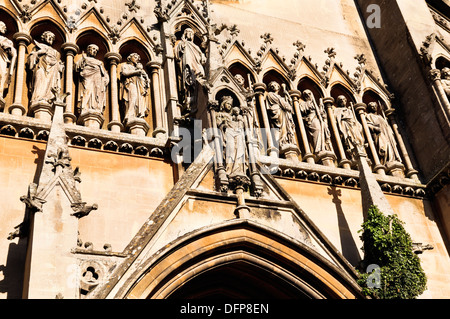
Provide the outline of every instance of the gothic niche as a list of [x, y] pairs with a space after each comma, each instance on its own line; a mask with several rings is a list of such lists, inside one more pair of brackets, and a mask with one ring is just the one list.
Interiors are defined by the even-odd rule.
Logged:
[[55, 48], [56, 33], [46, 30], [39, 35], [39, 41], [34, 40], [35, 45], [28, 57], [28, 68], [31, 73], [31, 81], [28, 82], [31, 95], [30, 102], [30, 109], [36, 118], [45, 119], [51, 119], [53, 113], [50, 101], [53, 97], [53, 90], [60, 92], [62, 88], [62, 76], [64, 69], [64, 64], [61, 60], [61, 53]]
[[141, 62], [141, 57], [138, 53], [134, 52], [128, 55], [126, 63], [122, 64], [120, 75], [120, 100], [123, 106], [124, 114], [124, 124], [132, 134], [141, 135], [146, 135], [150, 128], [145, 119], [149, 113], [149, 96], [150, 80]]
[[251, 108], [246, 105], [242, 106], [236, 106], [237, 99], [229, 92], [223, 92], [217, 96], [218, 103], [210, 103], [210, 112], [213, 119], [213, 126], [215, 138], [216, 160], [217, 187], [219, 191], [226, 192], [229, 190], [233, 191], [239, 196], [244, 191], [250, 189], [254, 196], [258, 197], [262, 195], [262, 186], [260, 177], [256, 167], [255, 149], [257, 145], [257, 141], [252, 124], [254, 116]]
[[103, 115], [106, 105], [109, 80], [109, 76], [102, 61], [96, 58], [99, 48], [96, 44], [88, 44], [85, 52], [82, 52], [82, 56], [75, 65], [75, 70], [79, 76], [79, 81], [77, 99], [78, 103], [77, 108], [80, 115], [79, 120], [87, 126], [92, 127], [100, 128], [103, 122]]
[[205, 67], [207, 60], [206, 56], [199, 45], [193, 29], [187, 26], [182, 32], [181, 38], [175, 45], [174, 50], [179, 100], [182, 115], [194, 114], [197, 110], [197, 106], [199, 102], [199, 96], [201, 92], [201, 87], [205, 86], [206, 76]]
[[298, 159], [300, 152], [296, 142], [296, 132], [295, 123], [293, 117], [294, 110], [293, 106], [293, 102], [284, 84], [280, 85], [277, 81], [272, 81], [267, 85], [266, 106], [267, 114], [269, 119], [274, 143], [279, 149], [279, 154], [284, 156], [289, 159]]
[[8, 88], [10, 84], [13, 77], [17, 56], [17, 52], [14, 47], [14, 43], [5, 36], [7, 32], [7, 28], [6, 24], [2, 21], [0, 21], [0, 111], [2, 111], [5, 105], [4, 96], [4, 90]]

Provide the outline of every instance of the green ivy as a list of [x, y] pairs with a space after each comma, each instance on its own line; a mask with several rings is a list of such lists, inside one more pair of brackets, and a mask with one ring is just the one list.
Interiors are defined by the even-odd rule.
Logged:
[[[384, 215], [376, 206], [372, 206], [368, 212], [366, 221], [362, 225], [362, 229], [358, 232], [363, 232], [360, 237], [363, 242], [363, 246], [364, 258], [361, 262], [359, 267], [360, 277], [358, 282], [361, 287], [364, 294], [375, 298], [386, 299], [413, 299], [422, 294], [426, 287], [426, 276], [420, 264], [420, 260], [417, 255], [413, 252], [411, 238], [402, 225], [404, 223], [395, 215]], [[369, 265], [377, 265], [380, 267], [366, 274], [366, 270]]]

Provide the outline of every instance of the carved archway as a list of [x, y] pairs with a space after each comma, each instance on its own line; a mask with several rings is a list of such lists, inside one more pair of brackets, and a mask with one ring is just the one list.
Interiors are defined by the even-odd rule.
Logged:
[[172, 298], [243, 297], [247, 295], [256, 298], [358, 298], [362, 297], [358, 286], [347, 274], [326, 259], [311, 247], [292, 239], [270, 228], [245, 220], [235, 220], [222, 223], [185, 236], [169, 244], [142, 265], [133, 275], [136, 280], [120, 290], [115, 298], [146, 298], [157, 299]]

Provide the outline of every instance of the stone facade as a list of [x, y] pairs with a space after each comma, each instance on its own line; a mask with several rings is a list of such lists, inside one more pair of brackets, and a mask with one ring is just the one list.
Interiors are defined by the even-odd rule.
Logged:
[[184, 298], [189, 297], [362, 298], [355, 270], [363, 256], [358, 232], [369, 206], [375, 204], [387, 214], [398, 214], [411, 236], [428, 279], [427, 289], [420, 298], [449, 298], [450, 178], [450, 103], [449, 99], [450, 35], [447, 2], [427, 0], [366, 1], [362, 0], [210, 1], [184, 0], [133, 1], [33, 1], [0, 0], [0, 196], [3, 208], [0, 218], [0, 298]]

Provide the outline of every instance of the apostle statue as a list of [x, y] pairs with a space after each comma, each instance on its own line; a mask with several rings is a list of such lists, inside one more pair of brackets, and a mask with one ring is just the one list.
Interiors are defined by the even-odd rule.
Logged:
[[450, 102], [450, 68], [448, 67], [444, 67], [441, 71], [441, 82], [445, 93], [449, 102]]
[[371, 102], [367, 104], [367, 113], [366, 117], [368, 126], [371, 133], [373, 137], [374, 142], [376, 146], [379, 157], [383, 164], [391, 163], [396, 162], [401, 162], [401, 158], [398, 152], [395, 139], [394, 134], [391, 128], [385, 118], [377, 113], [377, 102]]
[[190, 28], [186, 28], [181, 39], [175, 48], [175, 57], [177, 62], [178, 72], [178, 85], [180, 93], [180, 99], [182, 103], [183, 113], [190, 112], [195, 103], [198, 92], [198, 84], [201, 83], [205, 76], [204, 64], [206, 63], [206, 56], [194, 42], [194, 31]]
[[43, 102], [49, 104], [49, 100], [53, 98], [52, 88], [59, 92], [61, 88], [61, 76], [64, 69], [64, 65], [60, 59], [60, 53], [52, 47], [52, 45], [55, 39], [55, 35], [51, 31], [46, 31], [40, 36], [43, 43], [36, 41], [33, 50], [28, 57], [28, 67], [32, 72], [31, 91], [32, 95], [30, 101], [32, 105]]
[[3, 106], [3, 97], [4, 89], [10, 84], [11, 80], [14, 70], [17, 56], [17, 52], [14, 46], [13, 42], [4, 36], [7, 30], [5, 22], [0, 21], [0, 108], [4, 107]]
[[363, 131], [362, 126], [357, 120], [351, 104], [347, 106], [347, 100], [345, 96], [339, 95], [336, 100], [337, 107], [334, 111], [336, 119], [338, 129], [343, 139], [344, 144], [348, 152], [352, 154], [351, 150], [354, 148], [355, 144], [364, 147], [364, 142]]
[[333, 151], [330, 137], [330, 133], [327, 122], [327, 116], [322, 103], [318, 106], [311, 90], [307, 89], [302, 92], [303, 100], [300, 104], [300, 110], [307, 130], [312, 140], [313, 153], [316, 154], [323, 151]]
[[104, 66], [103, 62], [95, 58], [99, 50], [98, 46], [94, 44], [89, 44], [86, 49], [86, 53], [83, 52], [82, 57], [75, 65], [75, 69], [80, 75], [78, 95], [78, 106], [81, 114], [82, 114], [88, 111], [94, 111], [102, 114], [106, 106], [107, 92], [107, 87], [109, 83], [109, 76]]
[[275, 129], [274, 134], [275, 141], [282, 150], [284, 146], [291, 145], [295, 145], [295, 124], [293, 118], [293, 110], [291, 98], [285, 89], [283, 89], [283, 96], [279, 94], [280, 86], [276, 81], [273, 81], [268, 84], [268, 92], [266, 98], [266, 107], [271, 127]]
[[222, 132], [225, 154], [225, 168], [227, 176], [231, 179], [238, 177], [246, 176], [247, 162], [247, 156], [245, 138], [245, 127], [244, 118], [239, 107], [233, 107], [233, 98], [230, 96], [224, 96], [221, 100], [219, 111], [216, 116], [218, 129]]
[[140, 56], [136, 53], [131, 53], [127, 59], [127, 63], [123, 64], [120, 73], [121, 87], [120, 92], [120, 96], [125, 108], [125, 114], [124, 118], [125, 122], [129, 122], [137, 118], [143, 119], [147, 116], [149, 111], [147, 99], [149, 95], [150, 80], [141, 63], [140, 62]]

